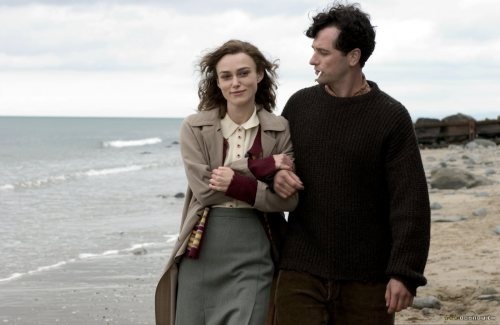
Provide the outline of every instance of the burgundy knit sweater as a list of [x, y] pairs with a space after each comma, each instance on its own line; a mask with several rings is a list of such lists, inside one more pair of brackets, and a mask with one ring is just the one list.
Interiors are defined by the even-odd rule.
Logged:
[[350, 98], [332, 97], [319, 85], [300, 90], [289, 99], [282, 114], [290, 124], [297, 173], [306, 188], [300, 192], [298, 208], [289, 214], [289, 228], [282, 255], [280, 268], [306, 272], [326, 279], [366, 281], [385, 281], [391, 277], [400, 278], [414, 295], [418, 286], [425, 285], [426, 280], [423, 274], [428, 254], [430, 238], [430, 214], [427, 184], [411, 119], [404, 106], [379, 89], [375, 83], [369, 82], [371, 89], [370, 93]]

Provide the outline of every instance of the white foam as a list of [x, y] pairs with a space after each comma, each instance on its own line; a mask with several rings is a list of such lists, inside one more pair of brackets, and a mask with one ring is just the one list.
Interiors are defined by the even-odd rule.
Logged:
[[169, 165], [167, 164], [152, 163], [154, 164], [140, 165], [134, 165], [100, 169], [94, 169], [62, 175], [50, 176], [38, 179], [21, 181], [14, 184], [7, 184], [0, 187], [0, 190], [27, 189], [41, 188], [42, 187], [58, 184], [68, 181], [72, 181], [84, 178], [90, 177], [103, 176], [123, 173], [134, 172], [142, 170], [156, 168]]
[[83, 174], [90, 177], [95, 176], [101, 176], [115, 174], [130, 172], [137, 171], [144, 169], [149, 166], [145, 166], [131, 165], [133, 166], [121, 167], [114, 168], [95, 170], [93, 169], [86, 172]]
[[156, 138], [149, 138], [137, 140], [122, 140], [106, 141], [102, 143], [103, 147], [108, 147], [119, 148], [128, 147], [141, 146], [152, 145], [157, 144], [162, 142], [163, 141], [159, 138], [155, 137]]
[[7, 185], [0, 186], [0, 190], [11, 190], [15, 188], [14, 185], [10, 184], [5, 184]]
[[45, 266], [39, 267], [35, 270], [33, 270], [26, 273], [30, 274], [33, 274], [51, 270], [54, 269], [56, 269], [68, 263], [67, 261], [61, 261], [52, 265]]
[[[135, 244], [130, 247], [119, 250], [107, 250], [101, 253], [80, 253], [77, 258], [73, 258], [66, 261], [60, 261], [56, 263], [51, 265], [43, 266], [37, 268], [23, 273], [16, 272], [5, 278], [0, 278], [0, 283], [14, 280], [22, 277], [27, 275], [31, 275], [56, 269], [68, 264], [83, 260], [91, 259], [104, 258], [110, 256], [123, 255], [127, 255], [139, 248], [151, 247], [156, 248], [162, 248], [166, 247], [165, 242], [149, 242], [147, 243]], [[174, 239], [178, 238], [178, 234], [173, 235], [166, 235], [167, 239], [168, 237], [167, 243], [169, 243]]]
[[68, 261], [61, 261], [51, 265], [43, 266], [39, 267], [34, 270], [31, 270], [27, 272], [23, 273], [19, 273], [17, 272], [10, 275], [9, 277], [5, 278], [0, 278], [0, 282], [5, 282], [17, 279], [22, 277], [26, 275], [31, 275], [51, 270], [56, 269], [64, 265], [66, 265], [68, 262], [72, 262], [76, 259], [72, 259]]
[[0, 282], [5, 282], [10, 281], [21, 277], [25, 274], [23, 273], [14, 273], [9, 276], [10, 277], [4, 278], [0, 278]]
[[121, 252], [118, 250], [109, 250], [104, 252], [103, 251], [102, 256], [117, 255]]
[[78, 255], [78, 258], [83, 260], [84, 259], [92, 258], [94, 257], [98, 257], [99, 255], [99, 254], [83, 253], [82, 253]]

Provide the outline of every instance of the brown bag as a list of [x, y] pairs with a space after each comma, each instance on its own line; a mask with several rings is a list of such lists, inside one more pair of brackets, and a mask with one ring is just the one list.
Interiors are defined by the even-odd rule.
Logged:
[[186, 247], [187, 252], [186, 256], [190, 258], [197, 259], [199, 255], [202, 243], [204, 233], [206, 229], [206, 225], [209, 213], [210, 207], [206, 207], [201, 215], [199, 220], [195, 225], [190, 235], [188, 242], [187, 249]]

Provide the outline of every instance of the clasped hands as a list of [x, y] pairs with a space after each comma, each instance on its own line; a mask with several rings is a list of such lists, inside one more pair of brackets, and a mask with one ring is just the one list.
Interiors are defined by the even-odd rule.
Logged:
[[[278, 172], [275, 177], [274, 184], [276, 193], [281, 197], [286, 198], [292, 195], [294, 192], [290, 194], [290, 186], [297, 186], [297, 190], [303, 188], [302, 182], [300, 180], [293, 172], [294, 168], [293, 162], [289, 156], [285, 154], [278, 154], [273, 156], [275, 167]], [[230, 167], [222, 166], [212, 170], [211, 178], [209, 182], [209, 188], [216, 191], [225, 192], [227, 191], [235, 173]], [[276, 177], [282, 172], [286, 172], [288, 176], [283, 180], [279, 183], [285, 185], [279, 185], [279, 192], [276, 188]], [[292, 185], [287, 185], [287, 182], [292, 182]]]

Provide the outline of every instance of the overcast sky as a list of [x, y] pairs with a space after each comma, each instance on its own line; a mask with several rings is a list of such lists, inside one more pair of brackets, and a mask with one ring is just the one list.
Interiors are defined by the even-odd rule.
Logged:
[[[204, 52], [232, 38], [253, 42], [271, 59], [280, 59], [277, 113], [280, 113], [289, 96], [299, 89], [314, 84], [313, 68], [307, 63], [311, 54], [311, 40], [304, 36], [312, 15], [328, 5], [330, 1], [242, 0], [147, 0], [137, 1], [127, 0], [73, 1], [51, 0], [39, 1], [17, 0], [0, 0], [0, 115], [85, 116], [184, 117], [194, 112], [198, 103], [196, 63]], [[377, 82], [380, 87], [405, 105], [414, 119], [421, 117], [443, 117], [460, 112], [479, 118], [495, 118], [500, 115], [500, 0], [428, 0], [414, 1], [392, 0], [360, 0], [361, 8], [370, 14], [377, 33], [376, 47], [364, 70], [368, 79]]]

